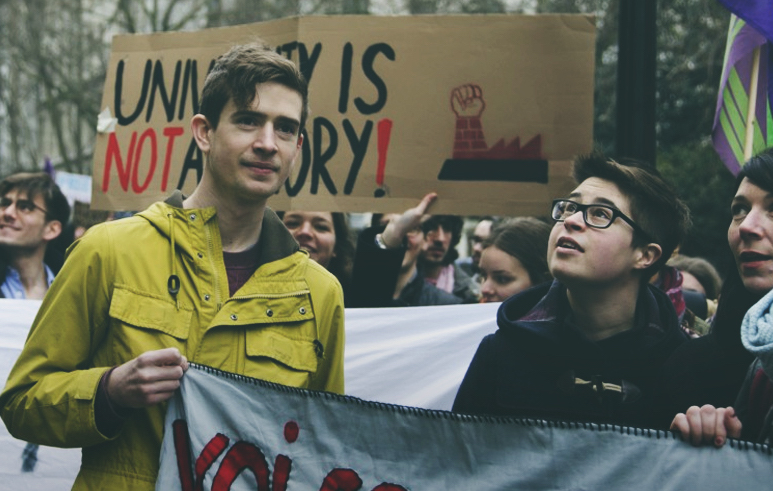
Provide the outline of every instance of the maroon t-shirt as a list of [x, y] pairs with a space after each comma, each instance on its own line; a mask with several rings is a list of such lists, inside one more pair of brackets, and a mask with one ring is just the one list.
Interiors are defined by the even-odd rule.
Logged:
[[234, 253], [223, 252], [223, 256], [226, 270], [229, 288], [229, 296], [233, 296], [236, 291], [249, 279], [259, 266], [260, 244], [256, 243], [253, 247], [243, 251]]

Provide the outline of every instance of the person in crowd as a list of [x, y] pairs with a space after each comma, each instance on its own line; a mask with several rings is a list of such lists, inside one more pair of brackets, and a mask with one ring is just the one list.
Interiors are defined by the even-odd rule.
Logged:
[[482, 302], [501, 302], [513, 295], [536, 285], [552, 280], [547, 261], [546, 254], [551, 227], [547, 223], [535, 218], [513, 218], [505, 221], [495, 228], [488, 239], [484, 240], [480, 263], [481, 289]]
[[666, 266], [675, 267], [683, 277], [682, 288], [688, 308], [702, 319], [710, 319], [716, 312], [718, 297], [722, 283], [721, 277], [715, 267], [708, 261], [702, 258], [686, 256], [679, 254], [670, 259]]
[[483, 339], [462, 382], [453, 405], [454, 412], [599, 422], [645, 427], [666, 427], [671, 420], [662, 418], [659, 374], [664, 361], [688, 338], [679, 327], [673, 305], [665, 294], [647, 282], [683, 239], [689, 224], [689, 211], [653, 167], [634, 161], [616, 162], [596, 153], [576, 159], [573, 174], [578, 185], [567, 198], [555, 200], [550, 214], [555, 222], [548, 242], [547, 261], [555, 281], [528, 289], [502, 302], [497, 315], [499, 330]]
[[733, 405], [753, 357], [743, 346], [740, 334], [742, 321], [749, 308], [762, 298], [773, 286], [773, 221], [768, 211], [770, 203], [769, 197], [773, 192], [773, 148], [751, 158], [741, 170], [736, 179], [736, 192], [730, 207], [732, 217], [728, 229], [728, 243], [737, 266], [727, 273], [720, 292], [718, 305], [709, 333], [680, 347], [666, 363], [664, 383], [671, 416], [692, 406], [701, 407], [705, 405], [725, 408]]
[[349, 293], [352, 306], [367, 307], [448, 305], [462, 303], [462, 299], [425, 281], [418, 269], [418, 260], [424, 245], [424, 234], [421, 228], [421, 221], [427, 218], [426, 211], [437, 198], [437, 193], [428, 193], [416, 207], [407, 210], [402, 214], [374, 215], [372, 226], [360, 232], [356, 253], [352, 286]]
[[463, 303], [474, 303], [479, 301], [480, 293], [478, 284], [458, 267], [455, 262], [459, 255], [456, 248], [460, 241], [463, 225], [463, 221], [461, 217], [449, 215], [433, 215], [422, 221], [421, 225], [424, 235], [424, 243], [419, 260], [419, 270], [425, 281], [462, 299]]
[[48, 249], [50, 243], [60, 236], [69, 219], [70, 209], [68, 202], [58, 186], [47, 173], [16, 173], [0, 181], [0, 298], [29, 299], [42, 299], [48, 290], [61, 264], [61, 259], [53, 258]]
[[672, 427], [695, 445], [711, 442], [721, 447], [728, 437], [742, 437], [770, 443], [773, 420], [773, 385], [770, 378], [773, 373], [771, 357], [773, 350], [773, 317], [771, 311], [773, 284], [773, 217], [770, 211], [773, 206], [773, 147], [753, 157], [743, 166], [736, 179], [736, 192], [730, 207], [732, 218], [728, 230], [728, 240], [737, 268], [725, 279], [719, 298], [719, 303], [711, 334], [690, 342], [675, 353], [667, 374], [676, 413]]
[[73, 229], [72, 233], [73, 241], [81, 237], [88, 229], [97, 224], [115, 219], [116, 212], [104, 210], [96, 210], [92, 209], [89, 203], [80, 202], [76, 200], [74, 204], [72, 223]]
[[279, 214], [283, 222], [303, 250], [307, 251], [310, 257], [333, 274], [340, 282], [346, 293], [350, 285], [355, 252], [355, 246], [351, 233], [346, 215], [340, 212], [322, 212], [288, 211]]
[[344, 316], [342, 291], [336, 278], [302, 251], [266, 201], [284, 184], [298, 156], [308, 113], [306, 81], [295, 64], [262, 43], [237, 45], [215, 60], [202, 89], [200, 112], [191, 118], [191, 134], [205, 158], [201, 181], [189, 197], [178, 193], [132, 217], [95, 226], [70, 248], [61, 273], [49, 291], [0, 398], [3, 419], [12, 436], [41, 444], [64, 447], [82, 447], [82, 464], [73, 489], [153, 489], [157, 476], [166, 402], [178, 387], [190, 360], [226, 371], [292, 386], [343, 393]]
[[680, 432], [685, 440], [696, 446], [711, 444], [719, 448], [725, 444], [728, 438], [737, 438], [769, 445], [773, 444], [773, 381], [769, 374], [773, 374], [773, 289], [748, 310], [743, 320], [741, 328], [741, 338], [743, 346], [755, 358], [748, 370], [733, 407], [717, 408], [709, 404], [700, 407], [692, 406], [683, 413], [678, 413], [672, 423], [672, 429]]
[[692, 406], [683, 413], [678, 413], [672, 423], [672, 429], [680, 432], [685, 440], [696, 446], [711, 444], [719, 448], [725, 444], [728, 438], [739, 438], [769, 445], [773, 443], [773, 381], [769, 374], [773, 374], [773, 289], [749, 309], [742, 322], [741, 333], [742, 344], [755, 358], [748, 370], [733, 407], [717, 408], [707, 403], [701, 407]]
[[710, 326], [704, 321], [707, 311], [707, 299], [702, 293], [682, 289], [683, 277], [681, 271], [667, 263], [662, 265], [659, 271], [650, 279], [650, 283], [665, 292], [674, 306], [681, 328], [692, 338], [699, 337], [708, 333]]
[[[63, 256], [54, 246], [66, 231], [70, 213], [68, 201], [50, 175], [44, 172], [32, 173], [20, 173], [9, 176], [0, 182], [0, 298], [19, 299], [42, 299], [48, 290], [63, 262]], [[37, 459], [38, 444], [27, 443], [22, 453], [22, 471], [33, 472]]]
[[494, 226], [494, 218], [487, 216], [480, 220], [476, 225], [470, 238], [470, 256], [466, 258], [461, 258], [456, 260], [456, 265], [476, 282], [480, 282], [480, 274], [479, 265], [483, 248], [483, 242], [489, 237]]
[[708, 300], [717, 300], [720, 291], [722, 282], [721, 277], [716, 269], [710, 262], [703, 258], [687, 256], [679, 254], [671, 258], [667, 264], [676, 268], [681, 272], [683, 277], [682, 288], [685, 290], [696, 291], [705, 295]]

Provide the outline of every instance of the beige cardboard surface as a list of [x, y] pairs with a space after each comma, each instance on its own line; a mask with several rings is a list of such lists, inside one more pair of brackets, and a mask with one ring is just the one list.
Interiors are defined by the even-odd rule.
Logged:
[[230, 46], [260, 37], [300, 65], [310, 81], [310, 114], [303, 151], [285, 187], [268, 202], [275, 209], [402, 212], [431, 190], [440, 195], [432, 213], [520, 215], [546, 214], [550, 200], [571, 190], [570, 162], [573, 157], [592, 148], [593, 88], [595, 30], [593, 17], [574, 15], [474, 15], [393, 17], [361, 16], [305, 17], [202, 31], [115, 36], [101, 107], [118, 119], [114, 129], [98, 133], [95, 150], [92, 208], [135, 211], [167, 196], [179, 185], [185, 193], [194, 189], [203, 158], [193, 143], [188, 125], [211, 61]]

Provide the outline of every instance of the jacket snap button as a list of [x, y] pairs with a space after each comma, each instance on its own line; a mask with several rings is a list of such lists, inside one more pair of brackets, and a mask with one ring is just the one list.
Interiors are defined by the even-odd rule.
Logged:
[[235, 314], [231, 314], [231, 317], [230, 315], [231, 320], [236, 321], [238, 318], [239, 317]]
[[199, 252], [197, 255], [200, 259], [204, 257], [203, 253]]
[[205, 294], [204, 296], [204, 300], [207, 301], [211, 300], [210, 299], [210, 295], [209, 294]]
[[196, 218], [196, 214], [191, 214], [189, 217], [191, 221], [195, 220]]
[[272, 317], [273, 315], [273, 311], [271, 309], [267, 309], [266, 314], [268, 317]]
[[299, 310], [300, 314], [303, 315], [306, 313], [306, 309], [303, 307], [302, 306]]

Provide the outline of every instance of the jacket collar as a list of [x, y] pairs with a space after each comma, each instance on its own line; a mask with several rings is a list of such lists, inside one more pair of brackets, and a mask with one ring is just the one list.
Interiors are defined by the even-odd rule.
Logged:
[[[266, 206], [264, 213], [260, 238], [261, 247], [259, 249], [259, 264], [266, 264], [283, 258], [291, 255], [300, 249], [299, 245], [273, 210]], [[176, 208], [182, 208], [185, 197], [180, 190], [175, 190], [173, 194], [165, 200], [165, 203]]]
[[[566, 287], [556, 280], [551, 283], [547, 283], [531, 288], [504, 301], [500, 307], [497, 316], [498, 327], [507, 335], [520, 339], [525, 336], [533, 340], [540, 339], [547, 346], [565, 345], [569, 349], [577, 349], [579, 343], [590, 346], [599, 344], [586, 339], [574, 326], [573, 319], [566, 295]], [[668, 297], [661, 291], [649, 284], [639, 292], [634, 321], [634, 328], [600, 342], [610, 347], [636, 346], [633, 352], [627, 350], [631, 356], [636, 352], [644, 353], [664, 343], [680, 343], [687, 339], [679, 327], [675, 310]]]

